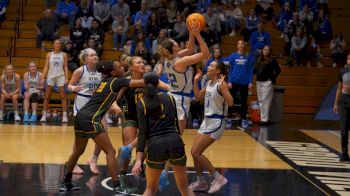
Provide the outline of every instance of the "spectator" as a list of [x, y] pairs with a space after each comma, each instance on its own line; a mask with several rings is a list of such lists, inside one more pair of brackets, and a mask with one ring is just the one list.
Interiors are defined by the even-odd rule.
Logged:
[[315, 37], [317, 41], [317, 42], [324, 41], [330, 41], [332, 38], [332, 28], [331, 23], [327, 16], [325, 15], [323, 10], [320, 10], [319, 15], [317, 21], [317, 29], [315, 33]]
[[0, 27], [1, 29], [1, 25], [4, 20], [5, 22], [6, 17], [6, 13], [7, 5], [6, 1], [2, 0], [0, 0]]
[[260, 125], [265, 126], [269, 125], [270, 121], [269, 122], [270, 108], [273, 96], [273, 86], [276, 82], [276, 80], [281, 71], [281, 70], [276, 59], [272, 57], [271, 52], [271, 48], [268, 46], [264, 46], [263, 51], [262, 49], [262, 54], [257, 61], [256, 65], [253, 72], [257, 75], [256, 78], [256, 83], [257, 95], [260, 106], [260, 121], [261, 119]]
[[[104, 42], [105, 34], [102, 28], [99, 27], [99, 21], [95, 19], [96, 20], [93, 20], [91, 29], [88, 30], [88, 34], [87, 39], [94, 39], [96, 47], [99, 49], [99, 52], [98, 52], [101, 56], [102, 52], [103, 44]], [[92, 48], [96, 51], [97, 53], [96, 48]], [[91, 47], [90, 45], [89, 47]]]
[[217, 41], [216, 36], [215, 32], [214, 32], [208, 28], [208, 27], [207, 23], [201, 32], [201, 34], [209, 49], [210, 48], [214, 45], [217, 44], [218, 44], [218, 39]]
[[[44, 0], [44, 3], [45, 9], [50, 9], [51, 5], [52, 6], [58, 7], [58, 4], [62, 1], [60, 0]], [[6, 0], [5, 1], [6, 3]]]
[[312, 33], [313, 29], [313, 25], [314, 15], [313, 11], [309, 8], [307, 4], [306, 4], [303, 9], [303, 10], [299, 12], [299, 16], [300, 20], [304, 25], [305, 26], [307, 35], [310, 35]]
[[245, 28], [242, 29], [241, 33], [244, 37], [244, 42], [248, 42], [249, 38], [250, 40], [251, 33], [257, 30], [258, 28], [258, 24], [260, 21], [260, 19], [257, 15], [256, 17], [255, 11], [254, 9], [250, 9], [250, 14], [247, 18], [246, 16], [245, 24]]
[[157, 10], [157, 12], [160, 24], [160, 28], [163, 29], [168, 29], [168, 19], [167, 10], [167, 6], [166, 2], [163, 2], [162, 5], [162, 7]]
[[158, 46], [161, 45], [164, 40], [167, 39], [167, 31], [165, 29], [161, 29], [159, 32], [157, 39], [154, 40], [152, 44], [152, 55], [155, 55], [157, 52]]
[[100, 48], [98, 46], [95, 41], [95, 39], [91, 38], [90, 37], [85, 45], [85, 48], [89, 48], [94, 49], [99, 57], [101, 57], [102, 54], [100, 53], [102, 53]]
[[[240, 111], [241, 119], [241, 124], [242, 128], [246, 129], [249, 125], [246, 117], [247, 113], [247, 105], [248, 91], [252, 91], [253, 71], [253, 59], [251, 55], [246, 53], [245, 48], [246, 46], [243, 40], [239, 40], [237, 46], [238, 51], [233, 53], [229, 56], [221, 59], [224, 61], [229, 61], [230, 67], [228, 77], [228, 84], [230, 92], [234, 99], [236, 104], [241, 104], [242, 106]], [[233, 107], [229, 107], [228, 116], [228, 120], [227, 122], [228, 126], [232, 125], [232, 119]]]
[[337, 65], [343, 66], [344, 63], [345, 65], [345, 55], [346, 43], [343, 37], [342, 33], [337, 33], [333, 39], [331, 40], [330, 47], [332, 53], [332, 57], [333, 61], [332, 67], [337, 67]]
[[299, 11], [301, 11], [304, 7], [305, 5], [309, 5], [308, 6], [314, 13], [317, 12], [318, 7], [318, 3], [316, 2], [319, 0], [300, 0], [299, 3]]
[[107, 4], [111, 6], [109, 7], [111, 7], [117, 3], [117, 1], [115, 0], [103, 0], [106, 1]]
[[171, 29], [173, 28], [175, 23], [176, 23], [176, 18], [178, 14], [177, 13], [177, 7], [175, 1], [171, 1], [166, 11], [167, 16], [168, 28]]
[[293, 17], [293, 19], [289, 21], [287, 25], [285, 27], [284, 31], [284, 35], [285, 47], [284, 45], [286, 55], [288, 55], [290, 54], [291, 40], [294, 35], [295, 35], [298, 28], [303, 28], [304, 26], [301, 22], [299, 18], [299, 14], [296, 12], [294, 12]]
[[95, 20], [98, 20], [100, 24], [104, 31], [107, 31], [110, 23], [110, 13], [111, 15], [110, 5], [108, 4], [104, 1], [100, 0], [96, 0], [96, 4], [94, 6], [94, 16]]
[[149, 52], [145, 47], [143, 42], [138, 42], [137, 45], [135, 52], [135, 56], [138, 56], [147, 61], [147, 63], [150, 63], [151, 57]]
[[146, 37], [144, 32], [140, 31], [141, 32], [138, 32], [137, 36], [132, 42], [131, 51], [131, 55], [134, 55], [136, 51], [137, 45], [139, 42], [143, 42], [144, 44], [144, 48], [145, 46], [146, 50], [150, 51], [151, 49], [150, 41], [148, 37]]
[[271, 46], [270, 35], [264, 28], [265, 23], [264, 21], [260, 21], [258, 25], [258, 30], [252, 33], [249, 43], [251, 48], [251, 51], [256, 54], [258, 54], [260, 55], [264, 46]]
[[141, 21], [142, 27], [142, 28], [145, 32], [146, 29], [148, 20], [151, 15], [151, 12], [147, 10], [147, 5], [143, 4], [141, 5], [141, 9], [140, 11], [136, 13], [135, 17], [134, 22], [135, 23], [139, 21]]
[[293, 19], [293, 12], [290, 6], [290, 3], [288, 2], [286, 2], [281, 10], [278, 18], [277, 27], [282, 33], [281, 36], [282, 39], [284, 34], [283, 34], [285, 27], [288, 23], [289, 21]]
[[213, 13], [213, 9], [210, 5], [207, 9], [207, 11], [204, 15], [207, 25], [208, 23], [208, 28], [215, 33], [216, 41], [217, 39], [220, 44], [221, 42], [221, 25], [219, 17], [215, 14]]
[[37, 36], [36, 45], [37, 48], [41, 48], [42, 41], [45, 40], [49, 40], [53, 41], [53, 40], [57, 39], [59, 30], [59, 23], [56, 17], [55, 17], [50, 9], [48, 9], [44, 12], [45, 16], [40, 19], [39, 20], [36, 25]]
[[127, 33], [129, 29], [129, 25], [127, 21], [124, 17], [123, 15], [119, 15], [119, 17], [118, 19], [113, 21], [112, 27], [113, 35], [113, 50], [118, 50], [118, 43], [120, 40], [119, 50], [121, 50], [122, 51], [127, 37]]
[[79, 68], [78, 57], [79, 51], [75, 49], [72, 41], [70, 40], [69, 40], [65, 42], [65, 46], [62, 51], [66, 53], [67, 55], [68, 66], [68, 70], [72, 73], [78, 68]]
[[132, 41], [131, 39], [127, 39], [126, 42], [126, 43], [123, 48], [123, 52], [128, 55], [131, 55]]
[[121, 14], [125, 20], [129, 20], [130, 16], [130, 8], [128, 4], [123, 2], [125, 1], [123, 0], [118, 0], [118, 3], [112, 6], [111, 11], [111, 16], [114, 21], [118, 19]]
[[153, 42], [153, 40], [155, 40], [158, 35], [158, 34], [160, 30], [160, 24], [159, 19], [156, 13], [157, 12], [153, 12], [150, 17], [147, 25], [147, 30], [148, 36], [151, 42]]
[[233, 3], [229, 3], [227, 9], [225, 9], [226, 20], [225, 29], [226, 27], [226, 32], [230, 32], [229, 36], [235, 36], [236, 34], [236, 29], [240, 28], [240, 22], [243, 18], [243, 14], [241, 9], [235, 5], [235, 3], [231, 2]]
[[88, 16], [93, 16], [93, 2], [90, 0], [81, 0], [79, 5], [77, 9], [77, 12], [76, 17], [80, 17], [84, 16], [85, 13]]
[[176, 22], [173, 29], [170, 33], [171, 37], [178, 43], [179, 43], [186, 40], [188, 35], [188, 30], [186, 25], [184, 21], [183, 20], [181, 15], [177, 15], [176, 20]]
[[82, 17], [79, 18], [83, 21], [82, 22], [81, 26], [85, 29], [90, 29], [92, 25], [92, 22], [94, 18], [93, 17], [88, 15], [88, 13], [83, 13]]
[[142, 4], [143, 4], [147, 5], [149, 9], [153, 12], [155, 12], [162, 6], [162, 2], [161, 1], [163, 0], [142, 0], [141, 3]]
[[291, 57], [295, 58], [296, 60], [297, 66], [300, 66], [302, 63], [302, 61], [305, 57], [306, 52], [305, 47], [307, 42], [307, 38], [304, 33], [302, 29], [303, 28], [298, 28], [295, 36], [292, 37], [291, 42], [291, 46], [290, 53]]
[[7, 100], [12, 100], [12, 106], [14, 110], [15, 121], [20, 121], [21, 119], [18, 112], [18, 100], [20, 97], [20, 76], [14, 72], [14, 67], [11, 65], [7, 65], [4, 67], [4, 71], [1, 77], [1, 87], [2, 85], [1, 92], [0, 113], [0, 121], [4, 120], [3, 119], [3, 113], [5, 106], [6, 99]]
[[324, 12], [326, 15], [330, 15], [331, 13], [329, 9], [328, 2], [328, 0], [319, 0], [318, 5], [319, 10], [324, 10]]
[[257, 0], [258, 3], [255, 8], [256, 15], [262, 18], [262, 14], [266, 14], [267, 15], [265, 19], [269, 21], [271, 21], [274, 15], [274, 9], [269, 5], [274, 2], [272, 1], [274, 0]]
[[198, 2], [196, 4], [196, 11], [201, 13], [205, 13], [208, 7], [211, 6], [211, 0], [198, 0]]
[[309, 66], [316, 67], [316, 66], [320, 68], [324, 66], [320, 63], [320, 59], [321, 55], [320, 52], [320, 48], [318, 44], [316, 42], [315, 38], [311, 35], [310, 35], [307, 42], [306, 47], [306, 55], [307, 65]]
[[279, 0], [280, 4], [281, 7], [285, 6], [286, 2], [287, 3], [289, 4], [291, 9], [294, 10], [296, 10], [296, 0]]
[[[42, 73], [37, 70], [37, 66], [34, 62], [30, 62], [28, 66], [28, 72], [25, 73], [23, 77], [25, 91], [24, 94], [24, 99], [23, 103], [24, 111], [23, 122], [29, 122], [27, 121], [34, 123], [37, 121], [37, 110], [38, 102], [42, 100], [43, 100], [44, 80]], [[32, 113], [30, 117], [29, 116], [29, 112], [30, 104], [32, 107]]]
[[221, 52], [220, 48], [215, 48], [212, 53], [212, 56], [211, 57], [203, 68], [204, 69], [202, 69], [204, 76], [207, 72], [208, 67], [212, 61], [221, 61]]
[[86, 33], [86, 28], [85, 30], [82, 26], [82, 22], [81, 18], [77, 18], [75, 21], [75, 25], [70, 31], [70, 38], [74, 45], [74, 48], [78, 50], [79, 51], [83, 49], [83, 46], [85, 42], [87, 34]]
[[68, 20], [70, 30], [71, 29], [74, 27], [74, 21], [77, 9], [76, 10], [76, 6], [74, 2], [71, 2], [71, 0], [64, 0], [59, 3], [57, 8], [55, 12], [56, 16], [58, 17], [61, 22], [64, 21]]

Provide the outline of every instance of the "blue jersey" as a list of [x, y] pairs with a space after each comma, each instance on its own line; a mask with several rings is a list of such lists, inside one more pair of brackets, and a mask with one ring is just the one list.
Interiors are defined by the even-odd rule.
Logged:
[[253, 75], [253, 63], [254, 63], [252, 55], [244, 53], [240, 54], [237, 51], [229, 56], [222, 59], [223, 63], [225, 61], [229, 61], [230, 65], [230, 67], [228, 77], [228, 82], [231, 83], [240, 84], [244, 85], [247, 84], [252, 83]]
[[193, 89], [193, 72], [194, 74], [192, 67], [189, 66], [184, 73], [177, 72], [174, 68], [174, 64], [177, 59], [176, 57], [175, 59], [174, 59], [170, 61], [165, 60], [164, 67], [166, 73], [167, 71], [169, 82], [171, 87], [170, 92], [174, 93], [175, 94], [186, 96], [191, 96], [191, 92]]

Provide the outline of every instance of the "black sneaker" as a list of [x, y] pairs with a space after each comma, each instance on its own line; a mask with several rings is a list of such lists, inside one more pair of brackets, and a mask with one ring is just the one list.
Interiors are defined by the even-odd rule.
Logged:
[[68, 182], [61, 182], [60, 187], [59, 185], [59, 190], [62, 191], [71, 191], [80, 190], [80, 187], [75, 185], [71, 182], [67, 183]]
[[348, 162], [350, 159], [349, 160], [349, 155], [345, 154], [342, 154], [340, 157], [339, 161], [342, 162]]

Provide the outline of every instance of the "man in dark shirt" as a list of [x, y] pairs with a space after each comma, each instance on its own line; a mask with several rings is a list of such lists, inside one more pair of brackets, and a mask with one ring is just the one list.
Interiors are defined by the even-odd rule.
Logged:
[[44, 12], [45, 16], [40, 19], [39, 20], [37, 23], [35, 27], [37, 31], [37, 36], [36, 47], [39, 48], [41, 47], [41, 44], [43, 40], [50, 40], [52, 41], [58, 38], [59, 26], [59, 22], [57, 18], [55, 17], [50, 9], [48, 9]]

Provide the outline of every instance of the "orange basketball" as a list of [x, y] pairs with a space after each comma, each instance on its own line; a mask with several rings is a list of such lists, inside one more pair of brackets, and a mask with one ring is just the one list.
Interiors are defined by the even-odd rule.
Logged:
[[205, 28], [206, 23], [205, 18], [202, 14], [198, 13], [194, 13], [190, 14], [187, 18], [186, 21], [186, 23], [188, 29], [191, 23], [192, 25], [192, 22], [195, 22], [200, 24], [200, 30], [203, 30], [204, 26]]

